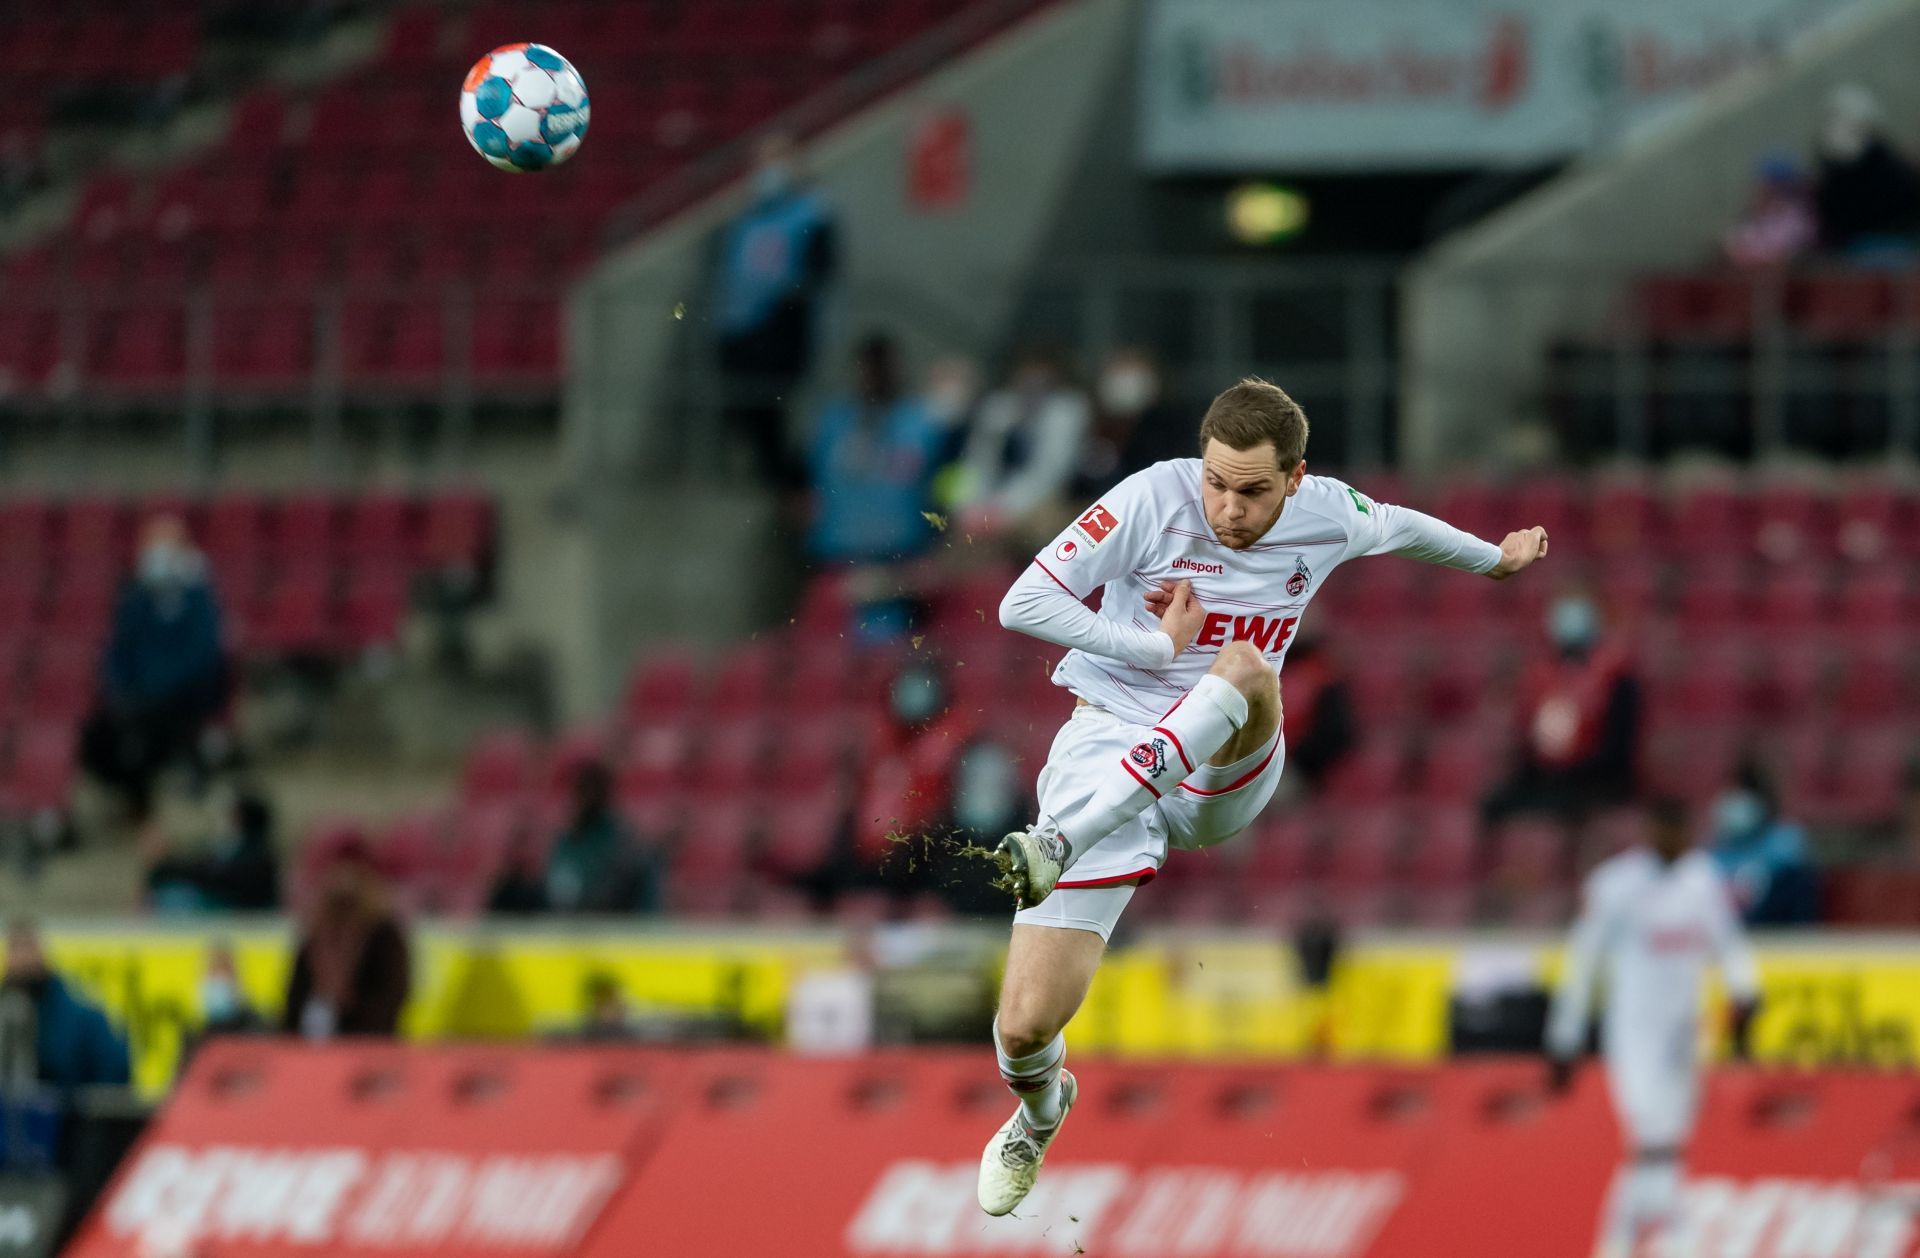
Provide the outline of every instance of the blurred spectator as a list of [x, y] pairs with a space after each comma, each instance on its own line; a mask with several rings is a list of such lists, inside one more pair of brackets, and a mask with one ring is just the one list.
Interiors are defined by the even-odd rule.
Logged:
[[233, 797], [225, 824], [204, 853], [176, 856], [160, 838], [147, 838], [147, 893], [149, 904], [159, 911], [210, 912], [265, 912], [278, 908], [280, 895], [279, 863], [273, 835], [274, 821], [271, 805], [260, 796], [243, 790]]
[[1760, 161], [1753, 193], [1739, 220], [1726, 232], [1722, 247], [1727, 260], [1736, 267], [1754, 269], [1782, 267], [1796, 260], [1816, 243], [1819, 231], [1811, 187], [1799, 163], [1789, 154], [1772, 153]]
[[1126, 476], [1165, 459], [1195, 455], [1191, 430], [1163, 399], [1160, 369], [1151, 353], [1143, 348], [1125, 347], [1112, 351], [1103, 363], [1096, 390], [1096, 406], [1091, 433], [1085, 443], [1069, 494], [1074, 503], [1090, 501]]
[[203, 1036], [209, 1038], [220, 1035], [261, 1033], [270, 1029], [270, 1023], [251, 1003], [240, 983], [236, 961], [231, 945], [218, 939], [208, 949], [205, 970], [200, 987]]
[[1084, 393], [1072, 382], [1061, 362], [1047, 350], [1030, 348], [1019, 356], [1006, 384], [984, 398], [972, 424], [962, 456], [962, 480], [957, 497], [963, 529], [975, 536], [1054, 531], [1049, 513], [1061, 507], [1080, 461], [1082, 445], [1090, 424], [1090, 406]]
[[80, 997], [49, 965], [37, 927], [31, 921], [15, 920], [7, 933], [5, 981], [0, 986], [0, 998], [31, 1011], [38, 1082], [62, 1090], [101, 1085], [128, 1085], [132, 1074], [128, 1046], [101, 1009]]
[[1303, 775], [1315, 786], [1351, 750], [1356, 738], [1349, 685], [1337, 662], [1329, 655], [1317, 630], [1297, 637], [1288, 655], [1283, 715], [1288, 766]]
[[533, 914], [548, 911], [544, 845], [536, 841], [530, 831], [522, 829], [515, 835], [489, 897], [488, 910], [493, 913], [512, 914]]
[[1034, 807], [1031, 776], [1022, 770], [1011, 749], [987, 734], [974, 734], [957, 757], [952, 774], [947, 828], [950, 841], [928, 855], [928, 882], [956, 911], [987, 916], [1003, 916], [1007, 904], [1005, 893], [992, 885], [975, 861], [955, 855], [956, 845], [966, 844], [993, 849], [1007, 832], [1027, 823]]
[[[928, 368], [922, 394], [924, 403], [933, 421], [943, 432], [941, 451], [935, 461], [948, 475], [955, 473], [966, 438], [968, 426], [978, 399], [979, 385], [979, 366], [971, 359], [961, 354], [946, 354], [935, 359]], [[944, 491], [936, 477], [936, 496], [944, 503], [953, 496]]]
[[1779, 816], [1778, 802], [1769, 780], [1758, 766], [1749, 762], [1740, 768], [1734, 786], [1716, 801], [1713, 813], [1714, 832], [1710, 852], [1727, 879], [1745, 923], [1756, 926], [1782, 926], [1812, 923], [1820, 917], [1817, 878], [1811, 861], [1804, 827]]
[[1856, 263], [1898, 265], [1910, 262], [1914, 254], [1916, 224], [1920, 224], [1920, 182], [1911, 164], [1890, 144], [1883, 131], [1879, 107], [1870, 93], [1858, 85], [1843, 85], [1832, 92], [1818, 144], [1819, 170], [1815, 194], [1822, 244]]
[[342, 845], [324, 872], [319, 899], [309, 916], [290, 976], [281, 1029], [318, 1041], [348, 1035], [393, 1035], [411, 986], [411, 962], [408, 941], [390, 905], [389, 890], [370, 849], [357, 839]]
[[253, 1006], [240, 983], [235, 958], [230, 944], [223, 940], [217, 940], [209, 946], [199, 991], [202, 1022], [182, 1046], [179, 1070], [184, 1071], [199, 1048], [211, 1040], [227, 1036], [262, 1035], [276, 1030], [273, 1023]]
[[889, 337], [876, 333], [862, 340], [857, 353], [858, 384], [854, 393], [829, 402], [821, 414], [811, 462], [815, 505], [809, 548], [812, 558], [823, 563], [876, 562], [911, 557], [927, 547], [936, 536], [928, 517], [931, 484], [947, 434], [924, 401], [903, 394], [896, 347]]
[[831, 210], [819, 195], [801, 183], [796, 173], [796, 154], [790, 137], [773, 134], [760, 143], [751, 205], [721, 231], [716, 279], [718, 352], [729, 423], [749, 440], [766, 483], [782, 488], [797, 488], [798, 472], [788, 448], [785, 404], [811, 366], [822, 305], [837, 268], [837, 229]]
[[121, 592], [101, 669], [99, 697], [82, 735], [81, 758], [88, 770], [122, 794], [135, 821], [145, 821], [151, 812], [155, 776], [178, 760], [197, 759], [204, 734], [228, 701], [228, 674], [220, 613], [201, 553], [194, 549], [180, 519], [162, 516], [147, 522], [135, 574]]
[[1520, 813], [1544, 814], [1575, 821], [1593, 809], [1630, 800], [1634, 792], [1634, 769], [1640, 722], [1640, 691], [1623, 648], [1602, 641], [1598, 608], [1585, 596], [1569, 595], [1556, 600], [1549, 609], [1546, 626], [1553, 654], [1530, 665], [1523, 679], [1517, 716], [1522, 753], [1513, 775], [1487, 798], [1482, 807], [1489, 823]]
[[546, 907], [552, 911], [582, 913], [658, 912], [663, 902], [662, 874], [657, 848], [641, 843], [612, 805], [612, 774], [602, 762], [583, 762], [574, 776], [572, 813], [548, 854], [544, 887]]

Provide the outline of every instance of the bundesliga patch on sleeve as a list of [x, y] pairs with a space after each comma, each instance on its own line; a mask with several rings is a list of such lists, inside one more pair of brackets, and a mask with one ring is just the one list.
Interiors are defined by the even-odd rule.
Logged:
[[1106, 539], [1119, 523], [1116, 517], [1102, 505], [1096, 504], [1074, 523], [1074, 529], [1084, 537], [1090, 547], [1096, 546]]

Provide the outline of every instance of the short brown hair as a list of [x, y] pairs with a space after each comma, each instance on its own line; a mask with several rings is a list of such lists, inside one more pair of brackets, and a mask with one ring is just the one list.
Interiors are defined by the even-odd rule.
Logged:
[[1268, 442], [1275, 448], [1278, 467], [1290, 473], [1304, 458], [1309, 432], [1308, 420], [1302, 408], [1282, 388], [1256, 377], [1248, 377], [1220, 393], [1211, 403], [1201, 423], [1199, 436], [1202, 453], [1214, 438], [1236, 450], [1247, 451]]

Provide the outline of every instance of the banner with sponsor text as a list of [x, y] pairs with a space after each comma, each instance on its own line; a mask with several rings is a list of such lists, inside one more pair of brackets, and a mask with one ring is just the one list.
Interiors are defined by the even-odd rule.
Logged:
[[[1620, 1150], [1599, 1071], [1584, 1070], [1567, 1097], [1546, 1096], [1538, 1062], [1518, 1059], [1419, 1069], [1078, 1062], [1082, 1095], [1034, 1193], [1012, 1217], [987, 1219], [972, 1201], [978, 1150], [1012, 1106], [987, 1052], [880, 1052], [839, 1059], [802, 1059], [771, 1051], [576, 1047], [514, 1050], [225, 1042], [210, 1047], [89, 1216], [71, 1258], [288, 1258], [292, 1255], [538, 1255], [623, 1258], [644, 1254], [776, 1254], [789, 1258], [1090, 1254], [1224, 1258], [1535, 1258], [1585, 1253]], [[1679, 1252], [1729, 1258], [1920, 1258], [1920, 1081], [1908, 1076], [1725, 1070], [1710, 1079], [1692, 1152]]]
[[[1568, 156], [1622, 129], [1642, 124], [1740, 70], [1777, 59], [1795, 38], [1870, 0], [1342, 0], [1152, 0], [1146, 24], [1139, 90], [1142, 160], [1160, 172], [1418, 169], [1535, 162]], [[1782, 146], [1800, 147], [1811, 136], [1782, 136]]]

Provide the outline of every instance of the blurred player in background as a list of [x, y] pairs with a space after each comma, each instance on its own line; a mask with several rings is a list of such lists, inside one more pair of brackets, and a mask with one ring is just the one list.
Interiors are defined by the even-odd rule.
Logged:
[[1595, 979], [1604, 972], [1608, 999], [1600, 1040], [1612, 1100], [1626, 1146], [1626, 1161], [1616, 1177], [1602, 1215], [1599, 1257], [1625, 1258], [1674, 1222], [1679, 1201], [1684, 1149], [1693, 1128], [1698, 1102], [1701, 977], [1711, 961], [1722, 965], [1731, 1003], [1734, 1053], [1745, 1057], [1750, 1022], [1758, 1006], [1758, 974], [1720, 872], [1706, 853], [1692, 850], [1684, 805], [1662, 800], [1651, 809], [1649, 841], [1602, 862], [1588, 878], [1547, 1032], [1551, 1087], [1564, 1092], [1585, 1042]]
[[[1202, 457], [1163, 461], [1127, 478], [1049, 544], [1010, 589], [999, 610], [1004, 626], [1070, 649], [1053, 677], [1078, 698], [1038, 780], [1040, 820], [1005, 838], [1000, 849], [1018, 904], [994, 1035], [1001, 1074], [1021, 1104], [983, 1151], [977, 1198], [989, 1215], [1006, 1215], [1030, 1192], [1046, 1150], [1076, 1098], [1061, 1031], [1083, 1001], [1108, 939], [1136, 886], [1153, 878], [1170, 848], [1206, 848], [1244, 831], [1272, 797], [1284, 762], [1278, 673], [1306, 605], [1337, 564], [1369, 554], [1396, 553], [1502, 579], [1547, 553], [1544, 529], [1515, 531], [1498, 547], [1418, 512], [1374, 502], [1336, 479], [1305, 476], [1306, 416], [1284, 390], [1251, 378], [1214, 398], [1199, 428]], [[1098, 613], [1081, 601], [1102, 588], [1105, 597]]]

